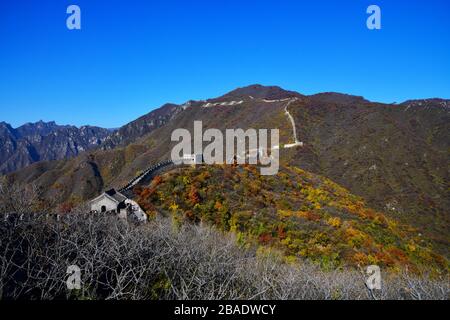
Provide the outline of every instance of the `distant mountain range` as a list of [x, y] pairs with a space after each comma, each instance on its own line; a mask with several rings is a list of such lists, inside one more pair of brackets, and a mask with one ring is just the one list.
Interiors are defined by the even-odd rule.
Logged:
[[28, 123], [16, 128], [11, 127], [8, 123], [0, 122], [0, 174], [8, 173], [22, 168], [38, 161], [64, 159], [73, 157], [84, 151], [96, 148], [111, 134], [111, 130], [90, 126], [83, 126], [79, 128], [68, 125], [58, 125], [54, 122], [46, 122], [40, 121], [35, 123]]
[[[1, 154], [0, 162], [3, 173], [28, 166], [7, 176], [9, 180], [24, 183], [34, 183], [46, 190], [46, 196], [60, 202], [80, 202], [92, 198], [107, 188], [121, 186], [138, 173], [156, 161], [168, 159], [174, 143], [170, 141], [172, 130], [180, 128], [192, 129], [194, 120], [202, 120], [204, 128], [279, 128], [281, 144], [292, 143], [292, 126], [285, 113], [286, 99], [297, 98], [287, 106], [295, 121], [297, 134], [304, 146], [279, 151], [282, 165], [299, 168], [330, 179], [356, 195], [364, 198], [371, 207], [384, 212], [389, 216], [416, 227], [447, 255], [450, 241], [450, 185], [448, 164], [450, 145], [450, 100], [438, 99], [410, 100], [399, 104], [385, 104], [368, 101], [362, 97], [336, 93], [322, 93], [308, 96], [274, 86], [252, 85], [237, 89], [217, 98], [199, 101], [189, 101], [181, 105], [167, 104], [112, 132], [105, 129], [89, 127], [58, 127], [54, 124], [33, 124], [14, 129], [3, 122], [0, 126]], [[27, 166], [35, 161], [61, 159], [56, 161], [43, 161]]]

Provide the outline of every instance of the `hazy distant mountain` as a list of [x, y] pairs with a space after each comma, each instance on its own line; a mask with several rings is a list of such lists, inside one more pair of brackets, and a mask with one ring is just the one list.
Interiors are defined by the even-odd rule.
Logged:
[[17, 128], [13, 128], [8, 124], [4, 122], [0, 122], [0, 173], [8, 173], [24, 167], [38, 161], [64, 159], [78, 155], [81, 151], [90, 150], [99, 146], [111, 132], [107, 129], [90, 126], [83, 126], [79, 128], [67, 125], [58, 125], [54, 122], [46, 122], [40, 121], [35, 123], [27, 123]]

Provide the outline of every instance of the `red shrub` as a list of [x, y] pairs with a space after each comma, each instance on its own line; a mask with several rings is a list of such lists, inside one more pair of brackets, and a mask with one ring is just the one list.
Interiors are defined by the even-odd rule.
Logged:
[[264, 233], [260, 235], [258, 241], [262, 244], [267, 244], [271, 242], [273, 238], [271, 234], [269, 233]]

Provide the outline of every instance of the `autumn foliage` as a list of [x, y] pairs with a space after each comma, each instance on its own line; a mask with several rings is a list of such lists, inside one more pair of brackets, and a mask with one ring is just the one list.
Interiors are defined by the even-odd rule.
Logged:
[[240, 166], [212, 166], [183, 169], [155, 178], [149, 187], [138, 190], [139, 202], [145, 209], [171, 214], [194, 223], [202, 221], [212, 224], [222, 230], [236, 233], [241, 242], [273, 248], [281, 251], [288, 257], [301, 257], [315, 262], [326, 268], [334, 268], [345, 265], [354, 266], [372, 264], [395, 268], [406, 266], [411, 270], [418, 270], [420, 266], [425, 266], [431, 270], [449, 270], [448, 261], [430, 249], [430, 245], [422, 238], [418, 239], [416, 230], [388, 218], [382, 213], [368, 207], [364, 201], [330, 180], [310, 173], [295, 167], [285, 167], [275, 176], [260, 176], [254, 166]]

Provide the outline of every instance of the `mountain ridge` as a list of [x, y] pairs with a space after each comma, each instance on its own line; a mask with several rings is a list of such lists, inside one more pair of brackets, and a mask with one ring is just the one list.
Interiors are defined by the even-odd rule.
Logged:
[[[222, 131], [228, 128], [280, 128], [280, 144], [292, 143], [292, 126], [285, 112], [286, 107], [295, 120], [297, 135], [305, 146], [281, 150], [280, 156], [282, 163], [324, 176], [343, 186], [356, 195], [364, 198], [371, 207], [418, 228], [440, 248], [441, 252], [448, 253], [450, 228], [450, 218], [448, 214], [450, 208], [448, 160], [450, 115], [448, 108], [449, 100], [443, 99], [414, 100], [399, 104], [386, 104], [369, 101], [361, 97], [334, 93], [329, 93], [307, 96], [281, 92], [279, 87], [268, 89], [264, 87], [255, 86], [208, 100], [192, 101], [180, 105], [169, 104], [152, 111], [119, 129], [119, 137], [96, 149], [87, 151], [72, 159], [34, 164], [7, 176], [12, 181], [37, 184], [45, 190], [49, 198], [58, 197], [60, 203], [70, 202], [74, 204], [90, 199], [106, 188], [120, 187], [153, 163], [170, 158], [170, 151], [175, 142], [170, 141], [171, 132], [178, 128], [186, 128], [192, 133], [193, 120], [202, 120], [204, 128], [217, 128]], [[261, 93], [252, 99], [248, 93], [262, 89]], [[241, 104], [230, 104], [231, 101], [242, 100]], [[215, 101], [210, 107], [205, 107], [208, 101]], [[93, 165], [98, 169], [84, 171]], [[287, 106], [287, 99], [296, 98]]]
[[45, 122], [41, 120], [34, 123], [29, 122], [16, 128], [5, 122], [0, 122], [0, 174], [3, 174], [15, 171], [36, 162], [44, 160], [55, 160], [73, 157], [86, 150], [96, 149], [111, 132], [107, 129], [87, 125], [79, 127], [68, 125], [57, 125], [55, 121]]

